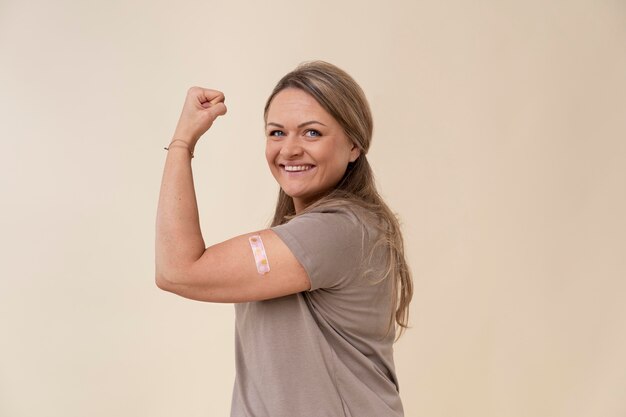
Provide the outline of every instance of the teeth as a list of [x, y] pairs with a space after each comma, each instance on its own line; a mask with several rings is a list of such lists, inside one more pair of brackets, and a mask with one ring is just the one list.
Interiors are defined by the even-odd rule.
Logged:
[[285, 165], [285, 170], [291, 172], [305, 171], [310, 169], [312, 167], [309, 165], [293, 166], [289, 166]]

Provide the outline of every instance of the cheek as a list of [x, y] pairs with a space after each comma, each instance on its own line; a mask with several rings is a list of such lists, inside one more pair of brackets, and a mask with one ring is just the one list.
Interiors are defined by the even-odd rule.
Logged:
[[265, 149], [265, 156], [268, 167], [273, 176], [276, 177], [278, 174], [279, 169], [276, 167], [275, 162], [278, 155], [279, 149], [275, 146], [271, 146], [268, 142]]
[[328, 167], [334, 172], [340, 171], [344, 171], [347, 166], [348, 156], [344, 149], [339, 147], [335, 147], [324, 152], [324, 159]]
[[274, 158], [275, 160], [276, 153], [273, 148], [269, 143], [267, 143], [265, 149], [265, 156], [268, 163], [268, 164], [272, 165]]

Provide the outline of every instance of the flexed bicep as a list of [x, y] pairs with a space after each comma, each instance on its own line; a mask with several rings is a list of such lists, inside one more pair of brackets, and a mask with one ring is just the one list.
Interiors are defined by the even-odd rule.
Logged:
[[191, 299], [214, 302], [235, 303], [270, 299], [305, 291], [311, 288], [307, 273], [286, 244], [271, 230], [268, 229], [239, 236], [207, 248], [200, 258], [159, 285], [163, 289]]

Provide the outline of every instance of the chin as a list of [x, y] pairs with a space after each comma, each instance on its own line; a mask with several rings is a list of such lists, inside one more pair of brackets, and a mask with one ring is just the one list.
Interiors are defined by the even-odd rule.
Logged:
[[286, 195], [292, 198], [304, 199], [308, 199], [307, 198], [309, 194], [307, 193], [302, 192], [298, 190], [292, 190], [288, 188], [285, 188], [281, 187], [281, 188]]
[[294, 190], [288, 190], [282, 189], [285, 194], [293, 199], [297, 199], [301, 202], [305, 202], [305, 207], [313, 203], [323, 197], [328, 192], [319, 192], [315, 193], [307, 192], [290, 192]]

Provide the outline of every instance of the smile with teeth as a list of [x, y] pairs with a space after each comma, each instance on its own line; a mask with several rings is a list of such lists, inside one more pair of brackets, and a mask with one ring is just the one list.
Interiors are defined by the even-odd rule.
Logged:
[[312, 168], [314, 166], [310, 165], [292, 165], [294, 166], [283, 165], [284, 169], [289, 172], [299, 172], [306, 171]]

